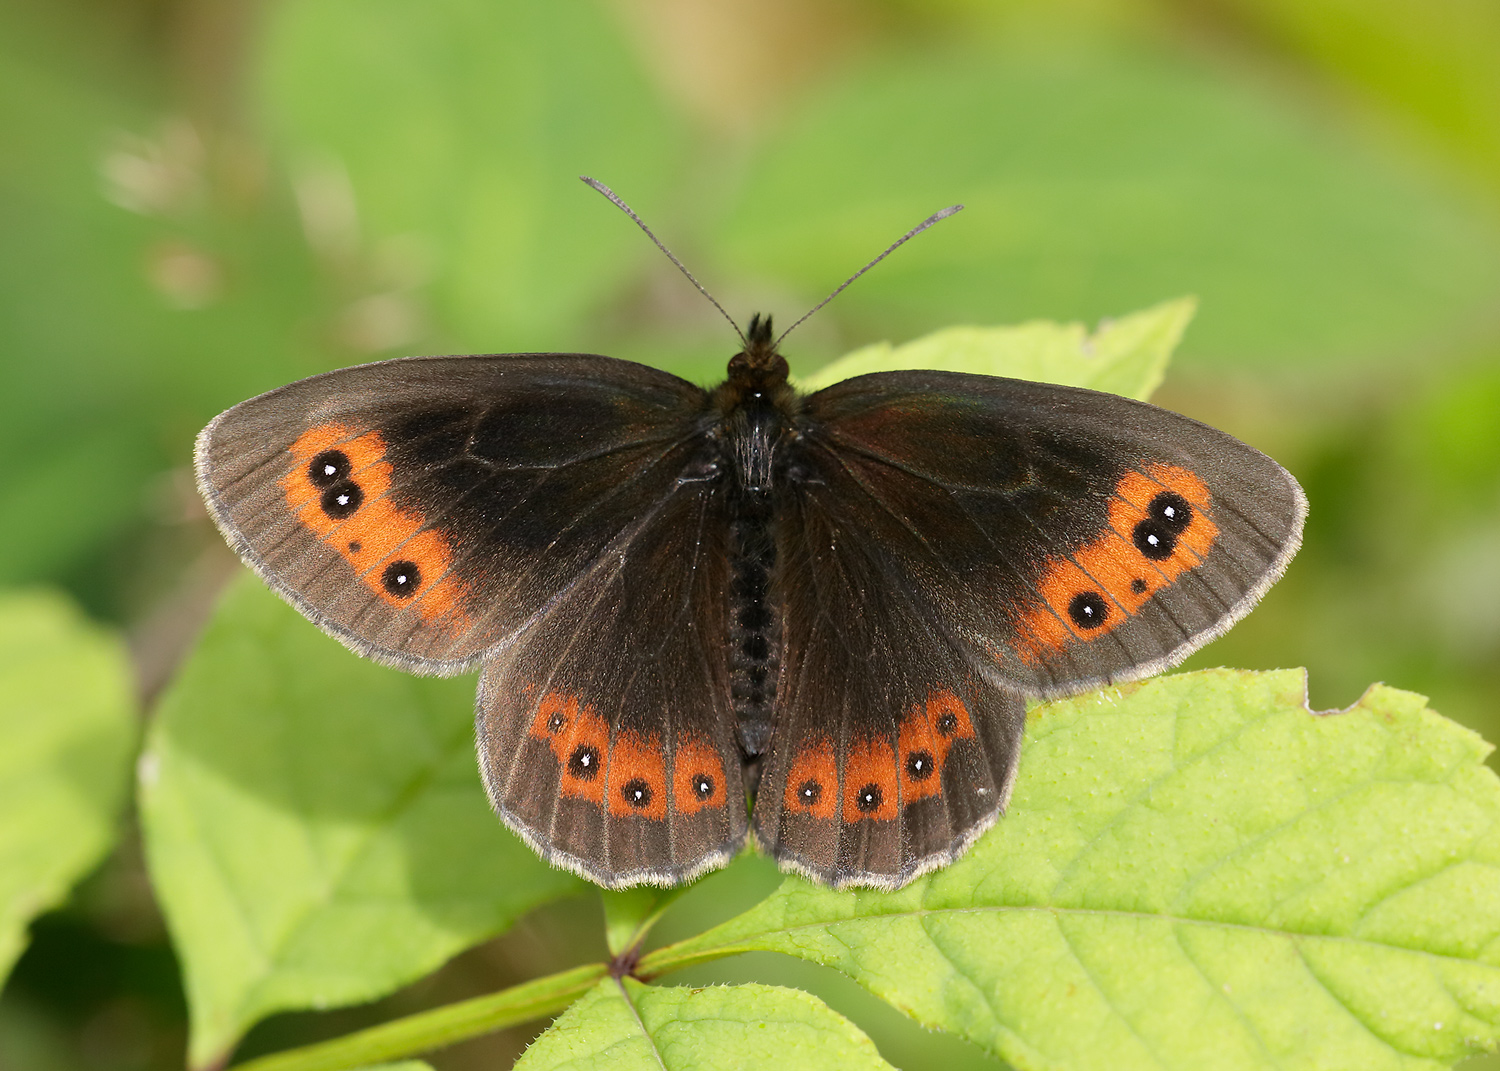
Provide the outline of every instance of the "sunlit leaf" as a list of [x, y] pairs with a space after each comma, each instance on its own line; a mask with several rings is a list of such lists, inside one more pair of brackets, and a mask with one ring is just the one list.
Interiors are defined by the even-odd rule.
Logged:
[[648, 986], [627, 978], [605, 981], [565, 1012], [528, 1050], [517, 1065], [518, 1071], [555, 1071], [596, 1068], [623, 1071], [730, 1071], [824, 1069], [890, 1071], [867, 1036], [812, 995], [799, 990], [755, 984], [697, 988]]
[[488, 807], [475, 768], [472, 722], [473, 679], [421, 680], [359, 659], [328, 638], [247, 575], [228, 595], [198, 648], [161, 704], [142, 762], [141, 805], [150, 872], [181, 957], [191, 1014], [193, 1066], [204, 1066], [222, 1058], [248, 1026], [275, 1010], [334, 1006], [372, 999], [426, 973], [466, 946], [506, 929], [524, 910], [582, 887], [576, 878], [550, 869], [501, 826]]
[[1103, 324], [1092, 334], [1081, 324], [1058, 324], [1041, 321], [1006, 327], [950, 327], [899, 346], [881, 343], [865, 347], [827, 365], [798, 385], [810, 391], [865, 373], [912, 368], [966, 372], [1080, 386], [1145, 400], [1159, 386], [1169, 360], [1196, 308], [1192, 299], [1180, 299]]
[[957, 1033], [1023, 1068], [1435, 1069], [1500, 1042], [1500, 783], [1482, 761], [1490, 748], [1475, 735], [1428, 710], [1422, 697], [1377, 685], [1351, 710], [1318, 716], [1306, 709], [1301, 673], [1216, 670], [1165, 678], [1044, 705], [1031, 711], [1020, 777], [1006, 817], [963, 860], [894, 894], [834, 892], [790, 878], [774, 896], [723, 927], [647, 958], [643, 971], [730, 951], [774, 950], [835, 967], [925, 1024]]
[[133, 679], [120, 642], [87, 623], [70, 604], [52, 594], [30, 593], [0, 597], [0, 803], [0, 981], [24, 947], [26, 928], [32, 917], [60, 902], [75, 880], [97, 862], [115, 840], [118, 811], [125, 797], [137, 728]]

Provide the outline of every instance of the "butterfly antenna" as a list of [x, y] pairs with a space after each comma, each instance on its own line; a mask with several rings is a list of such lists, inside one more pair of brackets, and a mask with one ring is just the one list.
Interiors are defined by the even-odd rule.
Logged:
[[635, 222], [638, 226], [670, 260], [705, 298], [707, 298], [732, 326], [747, 349], [749, 342], [743, 331], [723, 307], [676, 256], [657, 237], [642, 219], [610, 188], [601, 182], [588, 176], [580, 176], [581, 180], [606, 197]]
[[956, 204], [936, 212], [914, 227], [851, 276], [844, 282], [777, 337], [774, 346], [779, 347], [781, 341], [797, 327], [826, 305], [856, 280], [888, 256], [902, 245], [938, 222], [960, 211], [965, 207], [961, 204]]

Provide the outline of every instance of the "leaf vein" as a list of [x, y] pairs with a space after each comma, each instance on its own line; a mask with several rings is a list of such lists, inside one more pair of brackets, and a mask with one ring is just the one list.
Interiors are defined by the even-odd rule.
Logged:
[[1082, 955], [1063, 922], [1060, 918], [1056, 925], [1056, 930], [1084, 976], [1104, 1003], [1109, 1007], [1118, 1021], [1122, 1023], [1132, 1036], [1157, 1066], [1163, 1067], [1170, 1066], [1156, 1049], [1140, 1032], [1133, 1021], [1117, 1005], [1110, 994], [1099, 980], [1092, 967]]
[[1329, 997], [1341, 1007], [1347, 1015], [1378, 1043], [1396, 1051], [1416, 1055], [1398, 1044], [1395, 1040], [1384, 1037], [1334, 989], [1332, 984], [1315, 969], [1305, 954], [1299, 941], [1293, 940], [1290, 944], [1309, 975]]
[[[710, 946], [692, 950], [693, 959], [706, 952], [727, 955], [759, 950], [763, 947], [760, 942], [779, 936], [791, 937], [799, 933], [810, 933], [836, 926], [931, 916], [976, 915], [1006, 912], [1039, 912], [1083, 916], [1103, 916], [1151, 920], [1188, 926], [1220, 927], [1288, 939], [1304, 938], [1379, 947], [1445, 962], [1474, 964], [1500, 972], [1500, 966], [1488, 964], [1471, 957], [1394, 944], [1357, 936], [1275, 929], [1243, 923], [1207, 918], [1192, 918], [1159, 913], [1118, 909], [1065, 907], [1055, 905], [1012, 904], [1008, 905], [986, 905], [958, 908], [926, 908], [873, 916], [823, 920], [769, 929], [727, 942], [717, 948]], [[643, 964], [644, 968], [660, 974], [679, 968], [664, 955], [665, 965]], [[660, 954], [672, 952], [669, 946], [660, 950]]]
[[666, 1065], [653, 1037], [645, 1025], [634, 1002], [624, 984], [620, 979], [614, 979], [614, 984], [618, 989], [622, 998], [650, 1049], [653, 1058], [662, 1071], [667, 1071]]
[[1183, 941], [1175, 925], [1170, 928], [1173, 940], [1187, 961], [1204, 981], [1215, 1000], [1222, 1002], [1242, 1025], [1271, 1066], [1278, 1068], [1283, 1066], [1282, 1061], [1272, 1053], [1260, 1032], [1241, 1007], [1232, 999], [1227, 991], [1209, 975], [1207, 970]]

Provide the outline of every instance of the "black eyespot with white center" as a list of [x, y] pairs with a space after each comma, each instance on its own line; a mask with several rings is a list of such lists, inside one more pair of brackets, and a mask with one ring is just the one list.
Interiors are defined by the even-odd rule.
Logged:
[[935, 724], [936, 731], [944, 738], [950, 737], [955, 733], [958, 726], [958, 718], [951, 712], [945, 712], [938, 717]]
[[561, 731], [568, 722], [564, 713], [560, 711], [555, 711], [549, 718], [546, 724], [547, 732], [554, 735]]
[[808, 779], [797, 788], [797, 797], [805, 807], [814, 807], [820, 800], [823, 793], [823, 786], [818, 780]]
[[874, 783], [869, 783], [858, 789], [855, 798], [856, 807], [863, 813], [870, 813], [879, 809], [883, 801], [883, 794], [879, 786]]
[[1133, 530], [1132, 541], [1139, 552], [1149, 560], [1158, 561], [1169, 559], [1174, 554], [1177, 546], [1177, 537], [1165, 523], [1154, 518], [1148, 518], [1139, 522]]
[[346, 479], [353, 470], [348, 456], [340, 450], [327, 450], [321, 452], [312, 459], [308, 468], [308, 477], [316, 487], [327, 488]]
[[408, 598], [415, 594], [421, 583], [420, 571], [415, 563], [407, 560], [400, 560], [389, 563], [382, 576], [382, 584], [388, 593], [399, 598]]
[[1109, 614], [1109, 607], [1102, 595], [1094, 591], [1084, 591], [1075, 594], [1068, 606], [1068, 614], [1075, 625], [1082, 629], [1098, 628], [1104, 624]]
[[630, 806], [637, 809], [644, 809], [650, 805], [653, 797], [652, 791], [648, 783], [642, 778], [633, 778], [621, 786], [620, 793], [623, 800]]
[[1193, 517], [1193, 509], [1186, 499], [1174, 492], [1162, 492], [1153, 498], [1148, 508], [1148, 516], [1155, 520], [1173, 534], [1179, 534], [1191, 524]]
[[589, 745], [578, 745], [571, 754], [568, 761], [568, 771], [571, 776], [580, 780], [591, 781], [598, 776], [600, 763], [598, 750], [594, 747]]
[[906, 757], [905, 766], [908, 777], [914, 781], [924, 781], [933, 774], [935, 766], [933, 754], [926, 750], [918, 750], [910, 752]]
[[713, 795], [715, 783], [712, 777], [706, 774], [698, 774], [692, 778], [693, 791], [700, 801], [705, 801]]
[[363, 503], [364, 494], [358, 485], [352, 481], [344, 480], [331, 486], [323, 492], [320, 502], [323, 512], [332, 519], [341, 520], [353, 515]]

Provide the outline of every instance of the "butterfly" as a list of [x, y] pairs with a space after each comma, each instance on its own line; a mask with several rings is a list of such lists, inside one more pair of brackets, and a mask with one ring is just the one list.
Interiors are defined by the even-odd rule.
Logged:
[[1273, 460], [1224, 433], [1153, 405], [1083, 389], [953, 372], [893, 371], [857, 376], [805, 396], [793, 387], [768, 318], [755, 317], [720, 386], [707, 390], [659, 369], [598, 355], [550, 353], [403, 358], [325, 373], [242, 402], [217, 417], [197, 438], [198, 484], [217, 524], [244, 561], [309, 619], [359, 653], [415, 673], [447, 675], [480, 668], [475, 726], [482, 777], [497, 815], [545, 859], [608, 887], [682, 883], [728, 862], [751, 839], [783, 868], [827, 885], [892, 889], [957, 858], [1001, 815], [1015, 780], [1027, 699], [1055, 697], [1154, 673], [1179, 661], [1247, 614], [1298, 548], [1307, 503], [1296, 481]]

